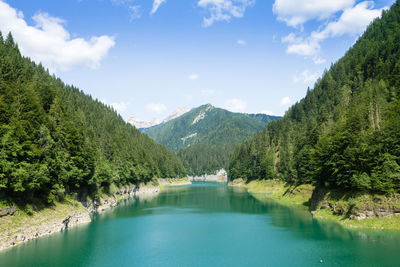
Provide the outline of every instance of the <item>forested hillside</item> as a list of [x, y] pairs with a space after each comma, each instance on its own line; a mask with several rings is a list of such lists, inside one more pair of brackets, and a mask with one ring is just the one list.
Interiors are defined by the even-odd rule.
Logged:
[[227, 168], [231, 156], [236, 145], [251, 138], [255, 133], [263, 130], [269, 121], [279, 119], [279, 117], [271, 117], [267, 115], [254, 118], [246, 114], [233, 113], [223, 109], [216, 108], [209, 104], [194, 109], [171, 121], [150, 128], [145, 132], [152, 138], [159, 143], [164, 145], [171, 150], [177, 152], [189, 174], [193, 175], [210, 174], [222, 168]]
[[243, 143], [235, 152], [230, 163], [229, 178], [266, 179], [278, 178], [293, 184], [312, 183], [321, 186], [351, 190], [377, 192], [400, 192], [400, 2], [396, 1], [390, 10], [383, 12], [382, 18], [376, 19], [350, 50], [317, 81], [313, 90], [308, 90], [306, 97], [291, 107], [280, 121], [270, 123], [265, 131], [257, 135], [249, 142]]
[[175, 154], [158, 144], [126, 122], [111, 108], [85, 94], [75, 87], [66, 85], [59, 79], [50, 75], [41, 65], [37, 65], [28, 58], [22, 57], [10, 33], [4, 41], [0, 33], [0, 197], [15, 200], [22, 199], [26, 201], [40, 199], [50, 202], [63, 198], [64, 194], [75, 193], [79, 195], [94, 194], [102, 187], [105, 191], [112, 184], [119, 185], [149, 181], [154, 177], [174, 177], [187, 175], [185, 169]]

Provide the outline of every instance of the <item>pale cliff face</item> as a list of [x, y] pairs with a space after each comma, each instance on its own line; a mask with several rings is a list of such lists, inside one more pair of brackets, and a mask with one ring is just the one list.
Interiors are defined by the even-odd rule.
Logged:
[[171, 113], [171, 115], [166, 118], [162, 121], [164, 123], [176, 118], [180, 117], [181, 116], [189, 111], [190, 111], [190, 109], [186, 107], [180, 107], [178, 108], [174, 111]]
[[161, 121], [159, 119], [155, 118], [154, 118], [150, 121], [141, 120], [133, 116], [130, 117], [127, 122], [139, 129], [148, 128], [157, 125], [161, 123], [165, 123], [173, 119], [177, 118], [190, 111], [190, 109], [186, 107], [179, 107], [171, 113], [168, 117]]
[[138, 119], [135, 117], [133, 116], [128, 119], [128, 123], [132, 124], [134, 126], [139, 129], [142, 128], [147, 128], [151, 127], [160, 123], [160, 121], [158, 119], [154, 118], [150, 121], [146, 121]]

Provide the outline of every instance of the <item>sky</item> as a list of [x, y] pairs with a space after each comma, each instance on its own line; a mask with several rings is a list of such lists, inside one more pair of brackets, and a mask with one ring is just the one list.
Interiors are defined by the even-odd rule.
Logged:
[[293, 104], [305, 96], [308, 87], [312, 88], [316, 80], [353, 45], [371, 21], [392, 5], [395, 0], [360, 1], [356, 0], [66, 0], [0, 0], [0, 31], [5, 35], [11, 31], [23, 55], [41, 63], [66, 83], [76, 86], [85, 92], [111, 106], [126, 119], [132, 116], [147, 120], [154, 118], [163, 119], [180, 106], [191, 108], [207, 103], [236, 112], [265, 113], [272, 115], [281, 115]]

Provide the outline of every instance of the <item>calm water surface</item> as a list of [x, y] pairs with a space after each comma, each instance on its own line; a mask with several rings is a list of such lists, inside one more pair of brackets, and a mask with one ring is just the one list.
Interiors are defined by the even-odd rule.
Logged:
[[224, 185], [199, 183], [192, 185], [168, 188], [155, 198], [147, 200], [128, 200], [107, 213], [95, 216], [92, 223], [70, 229], [61, 233], [31, 241], [6, 251], [0, 252], [0, 266], [163, 266], [400, 266], [400, 233], [393, 232], [348, 231], [335, 224], [323, 223], [313, 220], [308, 212], [303, 209], [283, 206], [273, 201], [261, 202], [242, 190], [229, 188]]

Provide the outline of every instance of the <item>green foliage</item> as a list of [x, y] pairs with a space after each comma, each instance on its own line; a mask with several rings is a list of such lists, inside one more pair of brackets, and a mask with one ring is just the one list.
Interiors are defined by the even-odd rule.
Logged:
[[194, 109], [175, 119], [148, 129], [144, 131], [157, 142], [164, 145], [171, 150], [177, 152], [185, 167], [190, 175], [198, 175], [215, 173], [219, 169], [228, 167], [229, 159], [232, 155], [236, 145], [251, 138], [255, 133], [264, 129], [269, 121], [273, 120], [277, 120], [281, 117], [271, 116], [263, 114], [253, 114], [249, 115], [245, 114], [233, 113], [223, 109], [216, 108], [209, 104]]
[[231, 156], [234, 150], [234, 145], [230, 145], [220, 144], [216, 145], [200, 144], [196, 144], [181, 150], [177, 153], [189, 175], [196, 176], [194, 175], [213, 174], [218, 170], [223, 168], [227, 170], [229, 162]]
[[0, 37], [0, 194], [9, 198], [27, 201], [40, 198], [51, 203], [57, 200], [62, 200], [66, 194], [94, 194], [102, 188], [108, 188], [111, 184], [120, 185], [145, 182], [157, 177], [179, 177], [186, 176], [186, 171], [176, 155], [152, 140], [127, 123], [111, 108], [92, 98], [73, 86], [69, 86], [49, 74], [41, 65], [37, 65], [28, 58], [22, 57], [10, 32], [5, 41]]
[[[251, 179], [269, 179], [268, 175], [254, 171], [254, 167], [261, 166], [262, 158], [268, 155], [273, 158], [269, 162], [277, 177], [287, 182], [297, 184], [309, 183], [357, 191], [400, 192], [400, 16], [400, 4], [397, 0], [389, 11], [384, 11], [382, 17], [374, 21], [351, 49], [318, 80], [313, 90], [308, 90], [306, 97], [291, 107], [282, 119], [276, 122], [271, 122], [266, 130], [249, 142], [242, 144], [235, 152], [231, 160], [228, 173], [232, 178], [241, 177]], [[260, 143], [260, 138], [265, 140]]]

